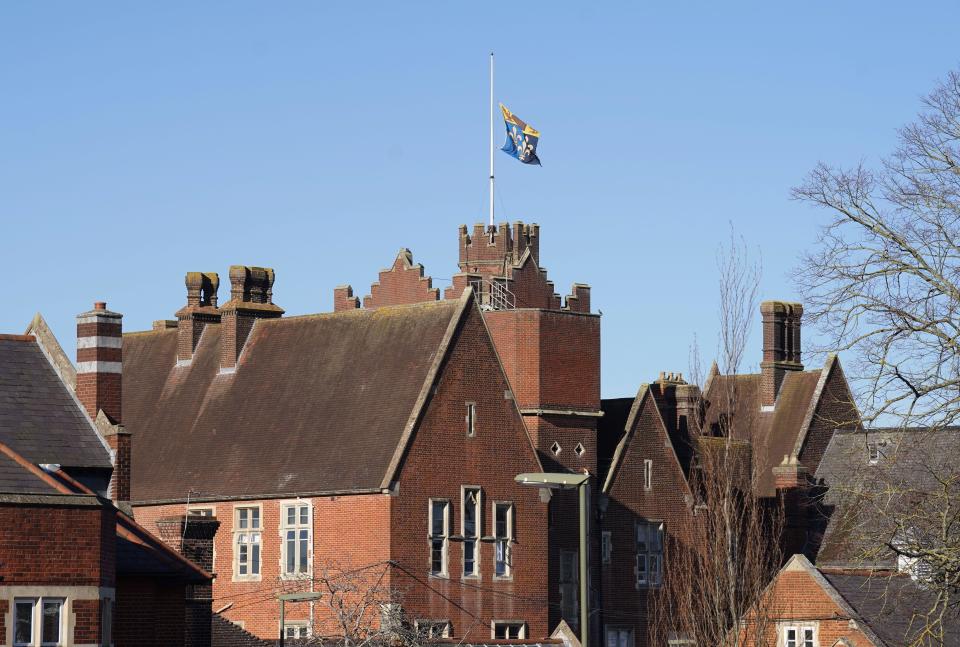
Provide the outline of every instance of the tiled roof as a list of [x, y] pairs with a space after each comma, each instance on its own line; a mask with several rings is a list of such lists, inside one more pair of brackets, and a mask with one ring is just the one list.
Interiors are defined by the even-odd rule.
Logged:
[[107, 451], [90, 422], [46, 358], [38, 344], [29, 337], [0, 336], [0, 441], [34, 464], [58, 464], [68, 467], [95, 468], [111, 468], [111, 462]]
[[235, 374], [219, 374], [221, 325], [207, 325], [189, 366], [176, 366], [177, 330], [129, 334], [124, 337], [123, 422], [133, 436], [132, 499], [136, 501], [183, 500], [190, 492], [192, 499], [379, 489], [382, 484], [420, 399], [435, 359], [442, 354], [449, 327], [455, 326], [465, 303], [461, 300], [258, 321], [248, 339]]
[[[923, 590], [907, 576], [889, 576], [823, 572], [825, 578], [847, 602], [878, 637], [891, 646], [912, 644], [918, 633], [926, 624], [924, 616], [931, 613], [936, 604], [935, 593]], [[960, 621], [955, 610], [949, 608], [943, 620], [944, 641], [937, 644], [952, 645], [960, 644]], [[924, 640], [923, 644], [932, 644]]]
[[730, 430], [734, 438], [751, 442], [755, 466], [758, 470], [758, 493], [765, 496], [773, 495], [775, 491], [772, 469], [781, 463], [784, 455], [792, 455], [796, 444], [802, 434], [822, 370], [786, 372], [774, 411], [761, 411], [759, 391], [761, 375], [757, 374], [745, 374], [732, 376], [716, 375], [709, 383], [705, 398], [708, 403], [703, 429], [709, 434], [714, 427], [720, 425], [720, 415], [728, 416]]
[[[827, 489], [822, 499], [832, 512], [817, 559], [817, 565], [896, 569], [897, 555], [882, 547], [897, 533], [896, 522], [910, 514], [897, 512], [900, 499], [907, 501], [911, 493], [935, 491], [939, 486], [936, 477], [954, 473], [956, 458], [960, 453], [960, 428], [950, 427], [935, 430], [875, 428], [861, 431], [839, 431], [833, 435], [814, 478]], [[870, 462], [868, 447], [874, 443], [880, 456], [874, 464]], [[877, 506], [882, 506], [884, 513], [879, 515]], [[862, 491], [867, 493], [865, 499], [858, 496]], [[863, 501], [874, 502], [865, 506]]]

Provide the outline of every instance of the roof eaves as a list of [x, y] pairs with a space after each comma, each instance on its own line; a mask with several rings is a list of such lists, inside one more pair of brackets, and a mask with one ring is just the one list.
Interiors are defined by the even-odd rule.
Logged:
[[473, 293], [472, 288], [468, 286], [460, 296], [456, 311], [451, 318], [423, 384], [396, 448], [381, 482], [381, 490], [388, 490], [395, 478], [403, 456], [412, 438], [414, 430], [425, 410], [426, 404], [432, 390], [440, 375], [440, 370], [452, 345], [452, 341], [461, 323], [464, 319], [468, 306], [473, 302]]
[[71, 491], [62, 483], [38, 466], [32, 463], [4, 443], [0, 441], [0, 452], [6, 455], [26, 471], [30, 473], [34, 476], [62, 494], [75, 495], [75, 493]]
[[602, 490], [603, 493], [608, 493], [614, 481], [622, 461], [631, 437], [633, 435], [634, 423], [642, 402], [649, 395], [649, 384], [643, 383], [639, 388], [632, 405], [625, 424], [624, 433], [615, 450]]
[[213, 576], [190, 560], [177, 552], [158, 539], [123, 511], [118, 509], [117, 514], [117, 535], [129, 539], [136, 540], [155, 549], [164, 554], [170, 560], [178, 563], [204, 580], [212, 580]]
[[76, 370], [39, 311], [28, 326], [27, 333], [33, 335], [40, 350], [61, 381], [79, 411], [88, 423], [92, 431], [106, 452], [111, 468], [114, 462], [115, 454], [106, 441], [95, 421], [91, 417], [76, 395]]

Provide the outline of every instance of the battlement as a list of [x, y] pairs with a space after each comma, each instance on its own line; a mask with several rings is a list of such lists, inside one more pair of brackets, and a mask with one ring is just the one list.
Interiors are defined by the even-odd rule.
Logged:
[[539, 264], [539, 226], [535, 223], [528, 224], [518, 221], [511, 224], [505, 222], [493, 227], [478, 223], [474, 225], [472, 235], [466, 224], [459, 227], [459, 266], [462, 272], [502, 275], [507, 266], [519, 263], [527, 249], [535, 261]]

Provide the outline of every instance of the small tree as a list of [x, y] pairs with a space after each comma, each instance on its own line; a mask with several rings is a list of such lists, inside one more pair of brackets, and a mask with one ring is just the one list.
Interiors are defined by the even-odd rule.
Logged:
[[[696, 407], [700, 414], [692, 440], [693, 459], [689, 479], [697, 500], [693, 503], [695, 536], [690, 550], [674, 544], [666, 546], [664, 587], [651, 599], [651, 644], [664, 645], [671, 639], [688, 641], [692, 645], [761, 645], [769, 624], [762, 593], [781, 563], [778, 541], [783, 518], [777, 501], [759, 497], [758, 478], [762, 471], [772, 467], [755, 463], [752, 450], [757, 422], [749, 417], [761, 409], [754, 396], [742, 391], [738, 378], [748, 342], [751, 321], [757, 309], [760, 264], [751, 262], [745, 243], [731, 232], [730, 247], [721, 247], [718, 256], [720, 307], [719, 357], [723, 375], [709, 390], [714, 401]], [[697, 347], [691, 353], [691, 373], [699, 384], [704, 384]], [[708, 432], [703, 414], [708, 406], [727, 413], [710, 417], [716, 427]], [[735, 630], [751, 610], [756, 618], [746, 631]]]

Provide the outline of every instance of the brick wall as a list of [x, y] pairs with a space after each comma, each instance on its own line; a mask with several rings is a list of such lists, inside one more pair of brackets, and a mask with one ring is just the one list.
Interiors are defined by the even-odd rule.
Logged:
[[[769, 605], [769, 614], [774, 620], [766, 627], [764, 644], [777, 645], [777, 623], [789, 624], [791, 620], [799, 622], [816, 622], [820, 645], [834, 645], [840, 638], [845, 638], [855, 647], [866, 647], [875, 645], [860, 630], [851, 628], [848, 615], [806, 571], [782, 571], [772, 587], [773, 598]], [[749, 633], [745, 647], [760, 647]]]
[[[392, 510], [391, 555], [398, 565], [393, 574], [395, 585], [405, 591], [405, 606], [413, 618], [451, 620], [454, 636], [472, 640], [489, 640], [491, 619], [522, 619], [528, 623], [528, 636], [539, 639], [548, 635], [546, 607], [546, 505], [540, 501], [538, 489], [516, 485], [515, 474], [540, 470], [514, 402], [503, 396], [508, 387], [477, 309], [473, 309], [467, 316], [403, 466], [397, 495]], [[428, 509], [430, 497], [450, 499], [452, 534], [461, 534], [462, 485], [482, 486], [481, 536], [493, 535], [492, 502], [513, 501], [515, 508], [512, 578], [494, 578], [494, 542], [479, 541], [479, 578], [463, 578], [463, 541], [450, 541], [448, 578], [429, 576]], [[475, 438], [466, 437], [465, 402], [476, 402], [477, 417]]]
[[184, 644], [184, 629], [185, 607], [183, 583], [175, 580], [168, 581], [162, 578], [143, 576], [120, 576], [117, 581], [117, 595], [114, 618], [114, 642], [116, 647], [165, 647]]
[[[268, 499], [240, 501], [200, 503], [190, 507], [213, 509], [220, 524], [214, 539], [212, 605], [214, 612], [230, 604], [221, 614], [229, 620], [242, 622], [244, 628], [255, 635], [268, 638], [277, 635], [279, 626], [279, 608], [275, 596], [282, 590], [307, 590], [309, 585], [293, 580], [281, 580], [281, 548], [280, 523], [281, 505], [291, 499]], [[313, 563], [315, 574], [325, 562], [356, 568], [384, 564], [389, 558], [388, 530], [390, 521], [389, 512], [392, 500], [389, 495], [378, 494], [307, 498], [302, 500], [311, 503], [313, 516]], [[259, 505], [261, 509], [261, 573], [258, 579], [242, 580], [234, 576], [234, 542], [235, 507]], [[158, 506], [138, 506], [135, 510], [136, 520], [170, 545], [177, 545], [181, 537], [163, 531], [158, 521], [183, 514], [187, 511], [184, 503]], [[308, 603], [286, 605], [287, 621], [309, 620], [310, 607]], [[316, 605], [318, 614], [323, 607]]]
[[0, 567], [4, 585], [54, 584], [68, 586], [112, 586], [110, 547], [104, 544], [114, 545], [115, 515], [110, 509], [98, 506], [79, 507], [26, 505], [5, 505], [0, 508]]
[[[685, 478], [676, 460], [666, 430], [657, 411], [654, 398], [648, 394], [636, 418], [632, 436], [609, 492], [609, 503], [600, 528], [611, 533], [612, 548], [611, 563], [603, 566], [602, 595], [602, 625], [633, 628], [637, 647], [647, 645], [648, 589], [636, 589], [635, 570], [635, 523], [639, 520], [663, 521], [666, 545], [689, 546], [693, 533], [693, 518], [689, 512], [691, 502], [684, 498], [688, 491]], [[648, 459], [653, 461], [652, 488], [647, 491], [644, 486], [644, 461]], [[669, 577], [669, 564], [665, 564], [665, 577]]]
[[857, 428], [860, 424], [858, 410], [854, 402], [839, 360], [836, 361], [826, 381], [820, 400], [816, 409], [803, 447], [799, 457], [801, 463], [811, 475], [818, 467], [828, 444], [835, 430], [840, 429], [849, 430]]
[[[371, 293], [363, 299], [363, 308], [375, 308], [385, 306], [439, 300], [439, 290], [432, 287], [432, 278], [424, 276], [424, 269], [422, 265], [413, 263], [412, 253], [407, 249], [401, 249], [391, 267], [379, 273], [379, 281], [371, 285]], [[335, 309], [344, 309], [344, 305], [349, 303], [349, 295], [342, 292], [335, 292]]]

